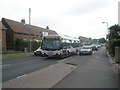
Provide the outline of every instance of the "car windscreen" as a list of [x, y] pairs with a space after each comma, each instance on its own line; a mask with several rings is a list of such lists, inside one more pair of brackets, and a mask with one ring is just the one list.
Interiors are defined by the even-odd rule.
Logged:
[[90, 47], [84, 46], [86, 47], [82, 47], [82, 49], [90, 49]]

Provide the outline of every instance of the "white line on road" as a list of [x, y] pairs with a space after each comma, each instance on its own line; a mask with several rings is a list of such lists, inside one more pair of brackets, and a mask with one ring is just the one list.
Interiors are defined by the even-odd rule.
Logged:
[[100, 58], [96, 56], [95, 58]]
[[9, 66], [11, 64], [4, 64], [6, 65], [2, 65], [2, 67]]
[[93, 54], [97, 53], [95, 52], [97, 51], [93, 51]]
[[18, 76], [17, 79], [20, 78], [25, 77], [23, 76], [27, 76], [27, 74], [23, 74], [25, 75]]

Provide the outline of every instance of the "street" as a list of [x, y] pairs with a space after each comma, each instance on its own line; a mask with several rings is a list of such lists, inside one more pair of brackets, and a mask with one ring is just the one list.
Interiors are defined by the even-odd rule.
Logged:
[[[110, 63], [109, 59], [107, 55], [105, 47], [100, 47], [98, 51], [96, 51], [91, 55], [84, 55], [82, 56], [76, 55], [63, 59], [56, 59], [39, 57], [33, 56], [20, 59], [3, 61], [3, 82], [17, 78], [23, 75], [28, 74], [41, 69], [49, 66], [52, 65], [54, 66], [57, 63], [67, 63], [75, 65], [78, 65], [76, 69], [75, 69], [70, 73], [66, 76], [59, 80], [59, 82], [58, 82], [51, 87], [54, 88], [118, 88], [118, 74], [116, 68], [116, 66]], [[59, 72], [57, 69], [56, 74]], [[49, 73], [47, 77], [49, 78]], [[40, 72], [39, 70], [38, 74]], [[37, 78], [39, 78], [38, 77], [34, 77]], [[6, 83], [9, 84], [9, 82]], [[32, 87], [32, 86], [33, 85], [29, 86]], [[28, 77], [30, 77], [29, 75]], [[38, 76], [40, 77], [42, 76]], [[21, 78], [23, 78], [22, 76]], [[15, 79], [14, 81], [16, 81]], [[5, 86], [7, 86], [6, 84]], [[26, 77], [27, 79], [27, 76]]]
[[2, 78], [3, 82], [16, 78], [22, 76], [22, 75], [30, 73], [35, 71], [49, 66], [50, 65], [57, 63], [57, 61], [61, 60], [59, 59], [55, 59], [47, 58], [36, 56], [32, 56], [28, 57], [18, 59], [10, 60], [5, 60], [1, 63], [3, 64], [2, 67]]

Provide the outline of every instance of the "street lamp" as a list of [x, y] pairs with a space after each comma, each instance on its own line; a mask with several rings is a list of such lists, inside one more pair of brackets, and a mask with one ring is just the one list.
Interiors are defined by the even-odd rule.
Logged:
[[[107, 31], [109, 35], [108, 26], [108, 22], [101, 22], [104, 24], [106, 23], [107, 27]], [[107, 36], [108, 36], [106, 33], [106, 39], [107, 41]], [[109, 39], [109, 38], [108, 37], [108, 39]]]
[[108, 22], [101, 22], [104, 24], [106, 23], [107, 25], [107, 30], [108, 28]]

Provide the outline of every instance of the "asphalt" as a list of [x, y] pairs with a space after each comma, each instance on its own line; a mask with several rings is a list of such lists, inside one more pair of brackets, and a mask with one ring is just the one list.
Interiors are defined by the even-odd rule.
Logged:
[[9, 80], [14, 79], [25, 74], [29, 74], [30, 73], [41, 69], [49, 66], [53, 64], [59, 63], [57, 62], [61, 60], [57, 59], [47, 58], [36, 56], [29, 56], [31, 57], [26, 57], [17, 59], [7, 60], [3, 60], [2, 65], [2, 82], [5, 82]]

